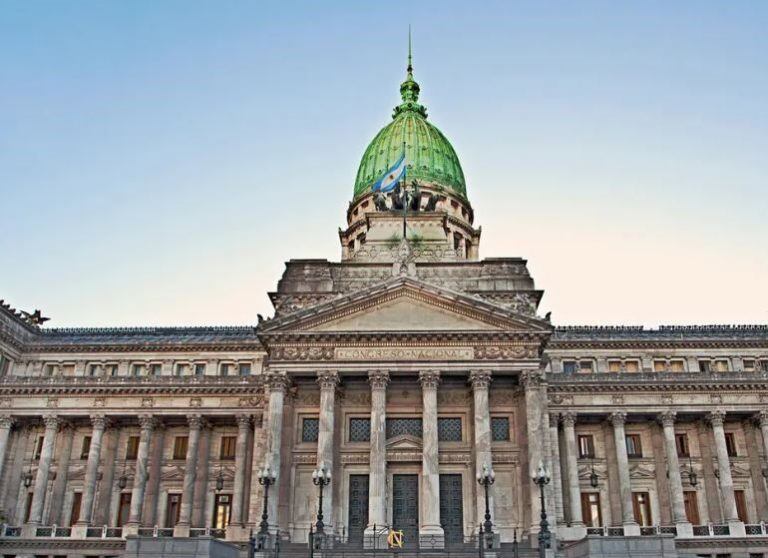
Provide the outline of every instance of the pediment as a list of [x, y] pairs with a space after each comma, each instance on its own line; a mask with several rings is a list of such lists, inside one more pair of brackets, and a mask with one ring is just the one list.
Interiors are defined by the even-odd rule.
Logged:
[[522, 330], [549, 331], [552, 327], [543, 320], [516, 313], [506, 308], [472, 296], [447, 290], [412, 278], [397, 278], [331, 301], [325, 302], [261, 324], [260, 332], [265, 333], [299, 331], [323, 333], [332, 332], [430, 332], [451, 331], [472, 332]]
[[387, 440], [386, 445], [386, 449], [389, 451], [421, 451], [423, 446], [422, 440], [412, 435], [407, 434], [403, 434]]

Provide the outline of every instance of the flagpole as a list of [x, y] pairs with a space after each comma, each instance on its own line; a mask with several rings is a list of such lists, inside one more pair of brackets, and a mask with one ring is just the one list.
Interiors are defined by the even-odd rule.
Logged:
[[408, 204], [407, 181], [407, 159], [405, 158], [405, 154], [406, 142], [403, 142], [403, 155], [404, 159], [403, 180], [403, 240], [406, 240], [407, 231], [406, 227], [407, 215]]

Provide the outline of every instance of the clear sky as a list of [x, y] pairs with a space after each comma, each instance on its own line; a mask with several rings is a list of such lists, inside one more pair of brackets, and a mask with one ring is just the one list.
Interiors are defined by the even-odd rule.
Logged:
[[481, 256], [525, 256], [538, 287], [546, 291], [541, 309], [559, 324], [767, 323], [768, 311], [768, 1], [529, 2], [417, 2], [55, 1], [3, 0], [0, 15], [0, 296], [21, 309], [42, 308], [57, 326], [253, 324], [257, 313], [272, 315], [266, 292], [274, 289], [287, 258], [340, 258], [337, 228], [342, 226], [360, 157], [369, 140], [389, 120], [404, 74], [408, 23], [413, 24], [415, 74], [432, 121], [449, 137], [462, 162], [477, 223], [483, 227]]

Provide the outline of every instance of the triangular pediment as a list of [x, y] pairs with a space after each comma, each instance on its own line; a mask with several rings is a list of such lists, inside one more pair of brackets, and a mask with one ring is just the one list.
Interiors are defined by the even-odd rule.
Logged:
[[551, 326], [543, 320], [519, 314], [506, 308], [472, 296], [447, 290], [412, 278], [397, 278], [331, 301], [324, 302], [312, 307], [260, 324], [260, 332], [265, 333], [299, 331], [323, 333], [332, 332], [374, 332], [379, 331], [416, 332], [462, 331], [467, 332], [499, 331], [504, 330], [550, 331]]
[[412, 435], [406, 434], [401, 434], [386, 441], [386, 449], [389, 451], [421, 451], [423, 446], [422, 440]]

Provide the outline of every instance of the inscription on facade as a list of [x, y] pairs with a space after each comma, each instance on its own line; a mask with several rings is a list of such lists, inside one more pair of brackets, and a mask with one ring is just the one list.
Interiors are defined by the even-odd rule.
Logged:
[[371, 347], [367, 348], [335, 348], [335, 359], [359, 361], [366, 360], [441, 360], [472, 360], [474, 356], [473, 348], [465, 347]]

